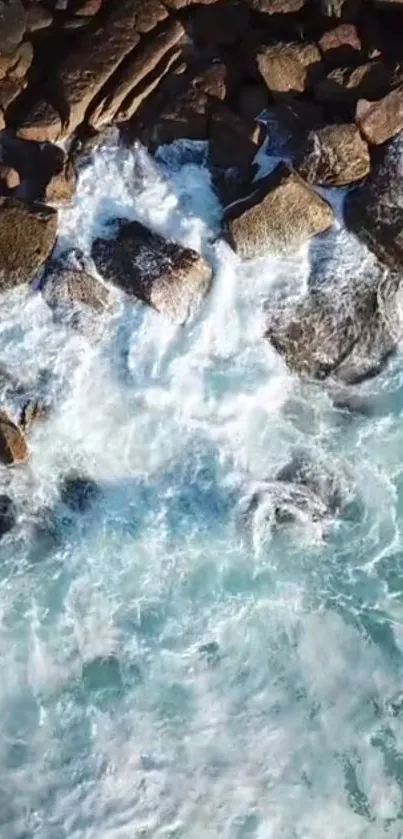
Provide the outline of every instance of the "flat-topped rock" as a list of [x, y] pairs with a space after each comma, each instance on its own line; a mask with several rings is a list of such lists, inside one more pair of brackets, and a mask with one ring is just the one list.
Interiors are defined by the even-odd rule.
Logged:
[[92, 251], [92, 256], [98, 271], [102, 277], [127, 293], [147, 303], [176, 322], [182, 323], [199, 307], [211, 284], [212, 272], [210, 266], [194, 251], [164, 238], [148, 229], [139, 222], [119, 222], [115, 238], [94, 240]]
[[321, 129], [309, 132], [303, 152], [296, 167], [302, 176], [311, 184], [334, 186], [346, 186], [363, 179], [370, 172], [370, 157], [367, 143], [361, 136], [359, 131], [354, 124], [332, 124]]
[[356, 121], [362, 134], [368, 142], [373, 145], [381, 145], [385, 143], [403, 130], [403, 86], [400, 86], [378, 101], [371, 102], [367, 100], [359, 100], [356, 109]]
[[38, 203], [29, 204], [14, 198], [0, 198], [0, 291], [4, 291], [22, 283], [29, 283], [46, 260], [54, 246], [57, 232], [57, 213], [46, 205]]
[[323, 64], [321, 55], [318, 48], [314, 43], [306, 42], [299, 43], [286, 43], [260, 47], [256, 57], [258, 69], [270, 92], [277, 97], [286, 95], [290, 96], [302, 94], [323, 74]]
[[331, 206], [323, 199], [288, 165], [281, 163], [269, 176], [253, 184], [249, 194], [227, 207], [225, 216], [231, 242], [237, 252], [243, 257], [250, 258], [272, 253], [287, 253], [297, 248], [304, 242], [314, 236], [327, 230], [333, 224], [333, 212]]

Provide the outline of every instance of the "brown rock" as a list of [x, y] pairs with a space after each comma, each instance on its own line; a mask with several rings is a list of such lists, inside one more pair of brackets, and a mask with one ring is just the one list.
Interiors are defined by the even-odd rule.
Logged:
[[3, 111], [6, 112], [9, 106], [20, 94], [23, 89], [24, 84], [14, 79], [6, 78], [0, 82], [0, 106]]
[[0, 410], [0, 461], [4, 464], [9, 466], [27, 461], [29, 455], [27, 445], [23, 434], [21, 430], [11, 419], [5, 410]]
[[302, 9], [306, 2], [306, 0], [247, 0], [249, 7], [255, 11], [271, 15], [276, 14], [289, 14], [297, 12]]
[[175, 322], [183, 323], [200, 305], [210, 286], [212, 273], [209, 265], [194, 251], [171, 241], [166, 240], [146, 228], [138, 222], [121, 222], [116, 239], [98, 239], [93, 243], [92, 257], [101, 276], [127, 293], [149, 304]]
[[103, 0], [83, 0], [78, 8], [75, 13], [80, 16], [93, 16], [97, 14], [101, 9]]
[[361, 55], [361, 42], [356, 27], [352, 24], [341, 24], [333, 29], [324, 33], [318, 43], [320, 49], [327, 65], [333, 67], [354, 65], [359, 63]]
[[362, 134], [369, 143], [373, 145], [381, 145], [403, 130], [403, 86], [392, 91], [385, 97], [379, 101], [371, 102], [364, 100], [359, 100], [357, 104], [356, 113], [356, 121]]
[[4, 291], [22, 283], [29, 283], [33, 278], [50, 253], [54, 245], [57, 231], [57, 214], [50, 208], [45, 205], [37, 204], [30, 205], [16, 199], [2, 197], [0, 201], [0, 291]]
[[62, 130], [62, 124], [60, 116], [50, 104], [43, 99], [39, 99], [33, 106], [24, 119], [20, 121], [16, 131], [17, 137], [23, 140], [42, 142], [54, 142], [60, 137]]
[[0, 0], [0, 55], [7, 55], [13, 53], [16, 47], [22, 42], [26, 28], [26, 12], [21, 0], [10, 0], [6, 3], [5, 0]]
[[260, 48], [257, 57], [257, 64], [262, 77], [273, 96], [297, 95], [306, 91], [323, 72], [323, 65], [320, 52], [314, 43], [300, 43], [278, 44]]
[[226, 65], [221, 62], [214, 63], [204, 71], [196, 76], [192, 81], [192, 87], [202, 91], [211, 97], [221, 100], [226, 99], [231, 90], [231, 83], [229, 71]]
[[[168, 68], [164, 65], [164, 72], [158, 72], [159, 67], [165, 56], [174, 48], [185, 32], [182, 24], [178, 21], [174, 21], [143, 46], [141, 43], [126, 62], [122, 70], [117, 76], [116, 81], [112, 89], [100, 102], [90, 117], [90, 122], [94, 127], [99, 128], [112, 122], [121, 110], [129, 110], [122, 107], [130, 96], [130, 115], [131, 117], [137, 108], [132, 106], [134, 98], [138, 107], [144, 99], [144, 89], [137, 90], [152, 73], [157, 76], [157, 84]], [[155, 76], [152, 81], [156, 81]]]
[[0, 164], [0, 180], [6, 185], [7, 189], [11, 190], [19, 186], [20, 182], [20, 177], [18, 172], [13, 168], [4, 164]]
[[197, 140], [208, 140], [208, 114], [210, 101], [208, 96], [202, 91], [191, 88], [171, 101], [164, 109], [152, 127], [149, 142], [150, 147], [154, 149], [162, 144], [170, 143], [177, 139], [185, 138]]
[[48, 203], [55, 206], [62, 206], [69, 203], [74, 194], [76, 186], [76, 173], [73, 165], [70, 159], [65, 154], [61, 164], [47, 182], [43, 196], [43, 199]]
[[359, 66], [354, 69], [344, 67], [335, 69], [324, 78], [318, 82], [315, 88], [315, 94], [318, 101], [326, 103], [336, 103], [346, 104], [354, 107], [360, 98], [376, 99], [388, 92], [390, 81], [389, 73], [381, 61], [373, 61]]
[[370, 157], [367, 143], [363, 140], [355, 124], [335, 124], [309, 133], [303, 155], [296, 167], [301, 175], [311, 184], [334, 186], [346, 186], [364, 178], [370, 172]]
[[147, 32], [168, 16], [167, 9], [157, 0], [147, 0], [146, 4], [141, 0], [121, 0], [120, 4], [112, 4], [110, 13], [102, 27], [94, 31], [90, 31], [80, 40], [80, 48], [69, 53], [59, 67], [59, 73], [63, 94], [63, 101], [60, 106], [63, 118], [63, 136], [69, 136], [84, 119], [91, 103], [104, 85], [139, 41], [141, 34]]
[[268, 253], [287, 253], [297, 248], [304, 242], [315, 235], [325, 231], [333, 224], [333, 212], [329, 204], [320, 197], [298, 174], [285, 164], [279, 164], [269, 176], [252, 185], [252, 191], [246, 196], [235, 202], [226, 209], [226, 219], [231, 241], [237, 253], [246, 258], [262, 256]]
[[26, 32], [33, 32], [44, 29], [52, 25], [53, 20], [53, 16], [50, 11], [38, 3], [33, 3], [27, 7], [26, 28]]
[[19, 81], [24, 79], [32, 63], [34, 55], [34, 50], [32, 44], [25, 40], [19, 47], [15, 55], [16, 60], [12, 67], [8, 70], [7, 78]]
[[223, 104], [212, 104], [209, 126], [210, 144], [210, 159], [213, 166], [234, 167], [248, 167], [252, 162], [258, 150], [261, 137], [261, 128], [257, 123], [253, 123], [249, 126], [245, 123], [227, 107]]

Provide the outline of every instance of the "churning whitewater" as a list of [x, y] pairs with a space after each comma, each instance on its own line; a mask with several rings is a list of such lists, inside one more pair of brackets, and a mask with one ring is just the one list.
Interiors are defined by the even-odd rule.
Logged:
[[[116, 297], [109, 313], [77, 328], [53, 317], [39, 293], [14, 292], [4, 299], [0, 313], [0, 350], [3, 366], [51, 403], [50, 417], [33, 431], [31, 464], [1, 473], [2, 487], [17, 501], [19, 525], [1, 542], [0, 631], [0, 836], [4, 839], [247, 839], [399, 839], [403, 830], [403, 557], [400, 522], [403, 511], [403, 362], [399, 354], [379, 377], [358, 387], [337, 391], [293, 377], [264, 336], [267, 313], [280, 299], [302, 295], [314, 270], [321, 281], [352, 276], [365, 279], [373, 269], [373, 257], [338, 222], [330, 233], [289, 260], [269, 258], [242, 263], [220, 236], [221, 209], [213, 191], [202, 144], [174, 144], [151, 159], [142, 148], [119, 148], [112, 137], [83, 167], [74, 204], [61, 214], [60, 249], [79, 248], [89, 255], [92, 241], [116, 215], [137, 220], [201, 253], [214, 267], [213, 287], [202, 308], [185, 327], [175, 326], [148, 307]], [[75, 469], [100, 487], [89, 510], [67, 510], [59, 495], [60, 480]], [[3, 403], [15, 412], [19, 394], [2, 381]], [[308, 463], [311, 481], [294, 481]]]

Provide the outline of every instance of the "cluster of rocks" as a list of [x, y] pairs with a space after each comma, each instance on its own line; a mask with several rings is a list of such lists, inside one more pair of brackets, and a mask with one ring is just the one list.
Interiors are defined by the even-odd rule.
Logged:
[[[333, 209], [316, 187], [354, 187], [345, 200], [346, 225], [367, 244], [390, 273], [383, 273], [375, 287], [350, 284], [342, 294], [313, 293], [295, 306], [271, 312], [266, 335], [294, 371], [316, 378], [336, 377], [351, 383], [377, 372], [402, 337], [399, 310], [402, 251], [402, 214], [399, 191], [402, 179], [392, 139], [403, 130], [403, 46], [400, 35], [403, 7], [401, 0], [147, 0], [0, 0], [0, 292], [31, 282], [42, 267], [44, 298], [58, 317], [79, 316], [82, 306], [98, 313], [108, 309], [113, 285], [181, 324], [197, 309], [212, 283], [212, 268], [196, 252], [164, 239], [138, 222], [120, 218], [105, 237], [93, 242], [90, 262], [75, 254], [61, 260], [51, 256], [57, 239], [57, 211], [75, 192], [77, 152], [111, 125], [119, 126], [128, 141], [139, 140], [150, 150], [181, 138], [209, 141], [209, 161], [213, 182], [224, 207], [224, 229], [230, 243], [242, 258], [257, 258], [269, 252], [287, 253], [313, 237], [324, 234], [334, 223]], [[0, 460], [7, 465], [24, 462], [28, 456], [26, 436], [31, 423], [42, 415], [41, 405], [28, 404], [18, 419], [0, 411]], [[291, 139], [293, 165], [287, 158], [265, 177], [256, 181], [255, 156], [272, 125]], [[258, 119], [263, 111], [271, 116], [267, 122]], [[4, 519], [12, 520], [4, 505]]]

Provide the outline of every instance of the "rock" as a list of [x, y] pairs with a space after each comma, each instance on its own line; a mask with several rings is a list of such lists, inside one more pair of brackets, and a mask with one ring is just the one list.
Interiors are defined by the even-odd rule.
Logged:
[[269, 15], [275, 15], [290, 14], [298, 12], [306, 4], [307, 0], [247, 0], [248, 4], [252, 10]]
[[251, 164], [258, 150], [261, 139], [261, 128], [257, 123], [253, 123], [249, 126], [245, 123], [227, 107], [221, 103], [215, 103], [211, 108], [209, 125], [210, 145], [210, 158], [212, 166], [235, 167], [246, 167]]
[[331, 67], [346, 66], [355, 65], [360, 63], [361, 53], [361, 42], [355, 25], [344, 23], [324, 33], [320, 39], [318, 45], [327, 65]]
[[84, 0], [80, 4], [78, 8], [75, 13], [80, 16], [93, 16], [97, 14], [101, 9], [103, 0]]
[[8, 71], [7, 78], [10, 80], [21, 81], [25, 78], [32, 63], [34, 55], [34, 50], [32, 44], [25, 40], [18, 48], [14, 55], [15, 61]]
[[323, 73], [323, 64], [319, 50], [315, 44], [307, 42], [300, 43], [277, 44], [260, 48], [256, 58], [258, 69], [270, 92], [277, 97], [286, 95], [291, 96], [302, 94], [312, 86]]
[[54, 142], [60, 137], [62, 130], [62, 123], [60, 114], [45, 99], [39, 99], [31, 108], [23, 119], [19, 123], [16, 130], [17, 137], [23, 140], [42, 142]]
[[75, 512], [83, 513], [89, 510], [100, 496], [100, 489], [97, 483], [91, 479], [75, 472], [72, 472], [64, 478], [60, 488], [60, 496], [63, 503], [68, 507]]
[[16, 79], [6, 78], [0, 82], [0, 109], [4, 112], [6, 112], [8, 108], [21, 93], [24, 88], [24, 82], [18, 81]]
[[357, 104], [356, 113], [356, 121], [362, 134], [369, 143], [373, 145], [381, 145], [403, 130], [403, 88], [402, 86], [392, 91], [382, 99], [378, 101], [372, 102], [365, 100], [359, 100]]
[[223, 101], [229, 96], [232, 91], [232, 82], [228, 68], [223, 62], [215, 62], [193, 78], [191, 84], [192, 88], [202, 91], [210, 97]]
[[99, 272], [102, 277], [120, 288], [128, 294], [148, 303], [157, 310], [176, 322], [183, 323], [199, 306], [210, 286], [212, 273], [209, 265], [194, 251], [167, 240], [149, 230], [138, 222], [121, 222], [115, 239], [98, 239], [93, 243], [92, 257]]
[[301, 100], [294, 100], [286, 103], [278, 103], [268, 108], [268, 136], [272, 141], [276, 152], [279, 146], [286, 156], [300, 156], [306, 144], [307, 136], [311, 130], [323, 128], [326, 124], [323, 110], [319, 104]]
[[309, 133], [303, 155], [295, 167], [308, 183], [331, 186], [346, 186], [364, 178], [370, 172], [370, 158], [367, 144], [362, 138], [355, 124], [335, 124]]
[[0, 494], [0, 539], [15, 526], [17, 518], [16, 506], [10, 497], [4, 494]]
[[376, 375], [382, 368], [402, 337], [403, 331], [399, 313], [403, 299], [402, 277], [396, 274], [383, 279], [378, 285], [351, 283], [341, 288], [333, 287], [320, 292], [312, 292], [300, 301], [271, 312], [266, 335], [276, 350], [283, 356], [290, 369], [302, 375], [322, 380], [331, 375], [346, 384], [354, 384]]
[[29, 399], [24, 404], [21, 411], [19, 422], [20, 427], [24, 433], [29, 433], [33, 426], [41, 420], [46, 418], [48, 411], [47, 406], [42, 402], [38, 400]]
[[61, 261], [57, 261], [52, 263], [47, 272], [42, 292], [45, 300], [51, 308], [56, 309], [71, 307], [77, 304], [90, 308], [95, 312], [104, 312], [110, 304], [110, 293], [107, 287], [95, 277], [85, 271]]
[[240, 255], [247, 258], [261, 256], [268, 253], [288, 253], [313, 236], [326, 230], [333, 224], [333, 212], [329, 204], [323, 199], [288, 165], [280, 163], [270, 175], [252, 185], [252, 192], [229, 206], [226, 210], [226, 220], [232, 244]]
[[22, 283], [29, 283], [46, 260], [54, 246], [57, 232], [57, 215], [53, 209], [41, 204], [29, 204], [13, 198], [0, 198], [0, 292], [4, 291]]
[[70, 158], [63, 152], [61, 156], [60, 167], [58, 166], [46, 184], [42, 198], [48, 203], [55, 206], [62, 206], [70, 202], [75, 192], [77, 178], [74, 166]]
[[376, 99], [384, 95], [388, 92], [390, 84], [390, 75], [382, 61], [372, 61], [354, 68], [346, 67], [340, 67], [330, 72], [325, 78], [320, 80], [315, 87], [315, 95], [317, 100], [324, 103], [348, 105], [354, 107], [360, 98]]
[[[153, 38], [144, 45], [140, 44], [126, 61], [115, 82], [97, 105], [94, 112], [90, 116], [90, 122], [94, 127], [99, 128], [110, 123], [115, 119], [128, 119], [133, 115], [149, 92], [147, 84], [147, 77], [152, 77], [152, 90], [156, 87], [171, 65], [169, 61], [164, 63], [163, 59], [168, 55], [171, 60], [171, 52], [178, 42], [184, 36], [185, 32], [183, 25], [177, 20], [170, 23]], [[180, 52], [175, 52], [175, 61], [178, 56]]]
[[395, 138], [383, 151], [380, 162], [374, 164], [371, 174], [365, 183], [359, 188], [347, 194], [344, 206], [344, 217], [346, 226], [356, 234], [375, 254], [380, 261], [393, 269], [401, 271], [403, 264], [403, 213], [402, 200], [403, 180], [401, 168], [401, 139]]
[[27, 11], [26, 24], [26, 32], [35, 32], [47, 28], [53, 24], [53, 16], [50, 11], [38, 3], [29, 4]]
[[12, 465], [24, 462], [28, 459], [28, 448], [23, 434], [21, 430], [10, 418], [6, 411], [0, 409], [0, 461], [6, 465]]
[[20, 177], [18, 172], [12, 167], [4, 164], [0, 164], [0, 179], [5, 185], [8, 190], [12, 190], [19, 186], [20, 182]]
[[92, 102], [123, 61], [136, 46], [142, 34], [147, 33], [168, 16], [168, 10], [159, 0], [147, 0], [147, 4], [140, 0], [121, 0], [121, 2], [110, 4], [108, 14], [102, 27], [89, 31], [82, 36], [78, 49], [69, 52], [59, 66], [59, 75], [63, 98], [60, 102], [60, 110], [63, 122], [62, 136], [70, 136], [83, 121]]
[[156, 121], [152, 124], [148, 145], [154, 150], [160, 145], [170, 143], [178, 139], [208, 140], [208, 120], [210, 101], [208, 95], [201, 90], [191, 88], [169, 102], [164, 108]]
[[18, 45], [22, 42], [26, 29], [26, 12], [21, 0], [1, 0], [0, 5], [0, 54], [5, 55], [12, 53]]

